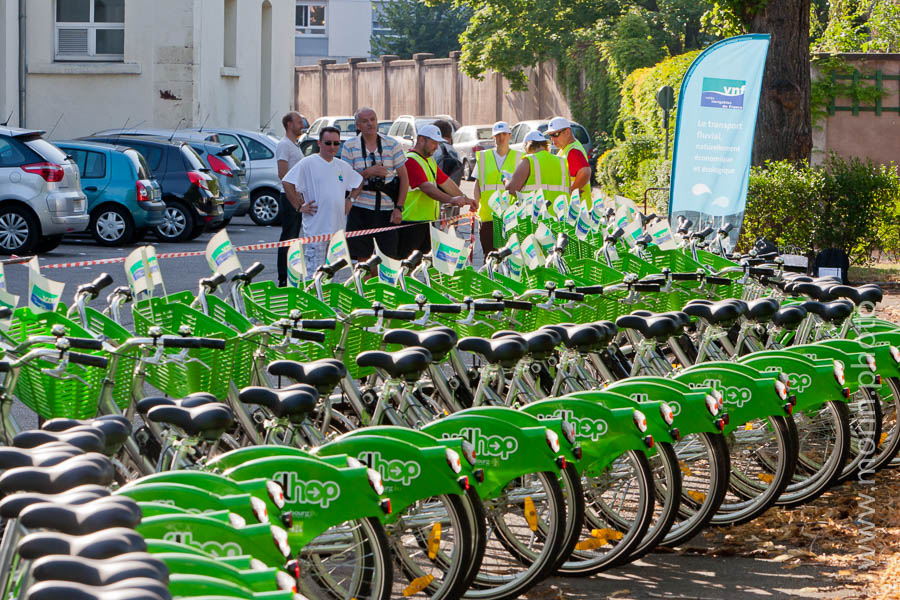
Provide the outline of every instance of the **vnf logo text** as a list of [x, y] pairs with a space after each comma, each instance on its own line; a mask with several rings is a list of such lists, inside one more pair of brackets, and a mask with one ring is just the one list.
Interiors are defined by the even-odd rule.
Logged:
[[788, 379], [790, 390], [794, 393], [801, 393], [811, 385], [811, 378], [808, 374], [788, 373], [784, 372], [776, 366], [770, 366], [765, 369], [766, 372], [782, 372]]
[[215, 541], [210, 541], [202, 543], [194, 541], [191, 532], [185, 531], [174, 531], [164, 534], [163, 539], [165, 541], [178, 543], [198, 548], [215, 556], [220, 557], [234, 557], [243, 555], [244, 553], [239, 545], [233, 542], [222, 543]]
[[464, 439], [474, 446], [477, 455], [494, 457], [498, 457], [504, 460], [517, 451], [518, 447], [518, 443], [516, 439], [512, 437], [487, 435], [479, 428], [467, 427], [462, 429], [457, 433], [441, 435], [443, 439]]
[[708, 379], [700, 383], [693, 383], [688, 385], [693, 388], [707, 388], [711, 387], [722, 393], [725, 404], [731, 404], [740, 407], [749, 402], [752, 396], [750, 389], [732, 386], [724, 386], [720, 380]]
[[551, 414], [537, 415], [539, 419], [545, 419], [560, 418], [566, 420], [574, 426], [576, 431], [576, 438], [581, 439], [590, 439], [593, 441], [597, 441], [608, 432], [608, 425], [606, 421], [601, 419], [591, 419], [586, 417], [582, 418], [576, 416], [572, 410], [562, 409], [558, 409]]
[[311, 504], [320, 506], [324, 509], [328, 508], [332, 502], [340, 498], [340, 487], [336, 482], [315, 480], [301, 481], [295, 472], [280, 472], [273, 475], [273, 480], [281, 485], [285, 493], [285, 499], [287, 503], [296, 504]]
[[358, 455], [359, 460], [365, 463], [371, 468], [379, 473], [384, 481], [393, 482], [398, 482], [404, 485], [408, 485], [421, 474], [421, 467], [416, 461], [389, 460], [383, 459], [380, 452], [364, 452]]

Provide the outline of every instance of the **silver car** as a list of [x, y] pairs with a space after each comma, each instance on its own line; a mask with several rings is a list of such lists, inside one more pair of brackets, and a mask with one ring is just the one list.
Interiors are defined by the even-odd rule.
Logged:
[[47, 252], [56, 248], [61, 242], [65, 234], [83, 231], [88, 228], [87, 199], [81, 188], [78, 166], [65, 153], [42, 137], [45, 131], [0, 127], [0, 254], [23, 254]]
[[456, 130], [453, 137], [453, 146], [456, 150], [463, 164], [462, 178], [468, 181], [473, 180], [472, 174], [476, 164], [476, 153], [482, 150], [494, 148], [495, 144], [492, 135], [492, 124], [484, 124], [482, 125], [469, 125], [463, 126]]

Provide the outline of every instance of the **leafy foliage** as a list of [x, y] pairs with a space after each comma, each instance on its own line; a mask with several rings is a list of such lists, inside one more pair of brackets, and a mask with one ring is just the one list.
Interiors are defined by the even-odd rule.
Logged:
[[811, 48], [816, 52], [900, 52], [900, 3], [885, 0], [879, 1], [841, 0], [821, 0], [827, 5], [819, 12], [827, 14], [827, 19], [817, 16], [818, 27], [813, 30], [817, 35], [811, 39]]
[[411, 58], [413, 53], [430, 52], [439, 57], [445, 57], [452, 51], [460, 50], [460, 36], [467, 26], [472, 13], [470, 8], [447, 1], [429, 5], [420, 0], [392, 0], [381, 4], [380, 23], [389, 28], [390, 32], [373, 34], [371, 38], [371, 50], [373, 54], [394, 54], [406, 59]]
[[747, 249], [758, 237], [766, 237], [781, 246], [794, 246], [809, 253], [832, 247], [840, 248], [850, 255], [851, 261], [867, 263], [872, 261], [877, 251], [896, 253], [900, 246], [900, 179], [894, 165], [878, 165], [855, 158], [846, 160], [832, 154], [822, 167], [812, 167], [786, 162], [767, 162], [764, 166], [751, 169], [743, 232], [739, 246]]
[[883, 89], [879, 90], [875, 85], [864, 80], [855, 82], [851, 79], [835, 79], [833, 75], [850, 75], [854, 74], [854, 68], [848, 64], [841, 58], [835, 55], [826, 55], [813, 58], [812, 63], [818, 75], [811, 84], [811, 109], [812, 121], [814, 125], [828, 116], [828, 107], [832, 99], [840, 98], [846, 100], [856, 101], [861, 105], [873, 105], [876, 100], [883, 98], [887, 95], [887, 90]]

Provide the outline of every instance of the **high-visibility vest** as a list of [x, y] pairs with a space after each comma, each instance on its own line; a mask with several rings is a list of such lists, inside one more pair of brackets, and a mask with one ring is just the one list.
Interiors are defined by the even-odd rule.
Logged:
[[506, 189], [502, 180], [502, 170], [512, 175], [522, 157], [521, 152], [510, 149], [507, 154], [502, 165], [498, 168], [496, 161], [496, 157], [493, 148], [476, 152], [476, 160], [478, 167], [480, 192], [481, 192], [478, 219], [483, 222], [493, 221], [493, 213], [488, 205], [488, 201], [495, 191]]
[[[588, 165], [590, 164], [588, 155], [581, 143], [576, 139], [564, 149], [558, 152], [558, 156], [560, 156], [567, 160], [569, 153], [576, 150], [581, 152], [583, 154]], [[591, 208], [591, 191], [590, 178], [581, 189], [582, 202], [586, 202], [587, 207]]]
[[[417, 188], [408, 191], [401, 218], [405, 221], [432, 221], [439, 219], [439, 203]], [[438, 167], [433, 157], [425, 159], [416, 152], [408, 151], [407, 158], [413, 160], [422, 168], [428, 182], [436, 184], [436, 175]]]
[[554, 216], [553, 205], [555, 199], [562, 195], [568, 195], [570, 183], [570, 177], [566, 160], [546, 150], [541, 150], [533, 154], [524, 157], [530, 162], [530, 172], [527, 180], [521, 191], [527, 193], [543, 190], [548, 207], [548, 212]]

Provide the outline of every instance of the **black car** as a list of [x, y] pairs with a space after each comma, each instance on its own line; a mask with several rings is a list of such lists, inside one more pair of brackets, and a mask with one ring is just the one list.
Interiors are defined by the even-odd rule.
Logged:
[[162, 241], [178, 242], [194, 239], [207, 230], [216, 228], [224, 221], [223, 201], [219, 192], [217, 180], [194, 150], [187, 143], [145, 136], [114, 135], [110, 136], [91, 136], [80, 139], [131, 147], [143, 155], [162, 191], [162, 198], [166, 205], [165, 221], [154, 229]]

